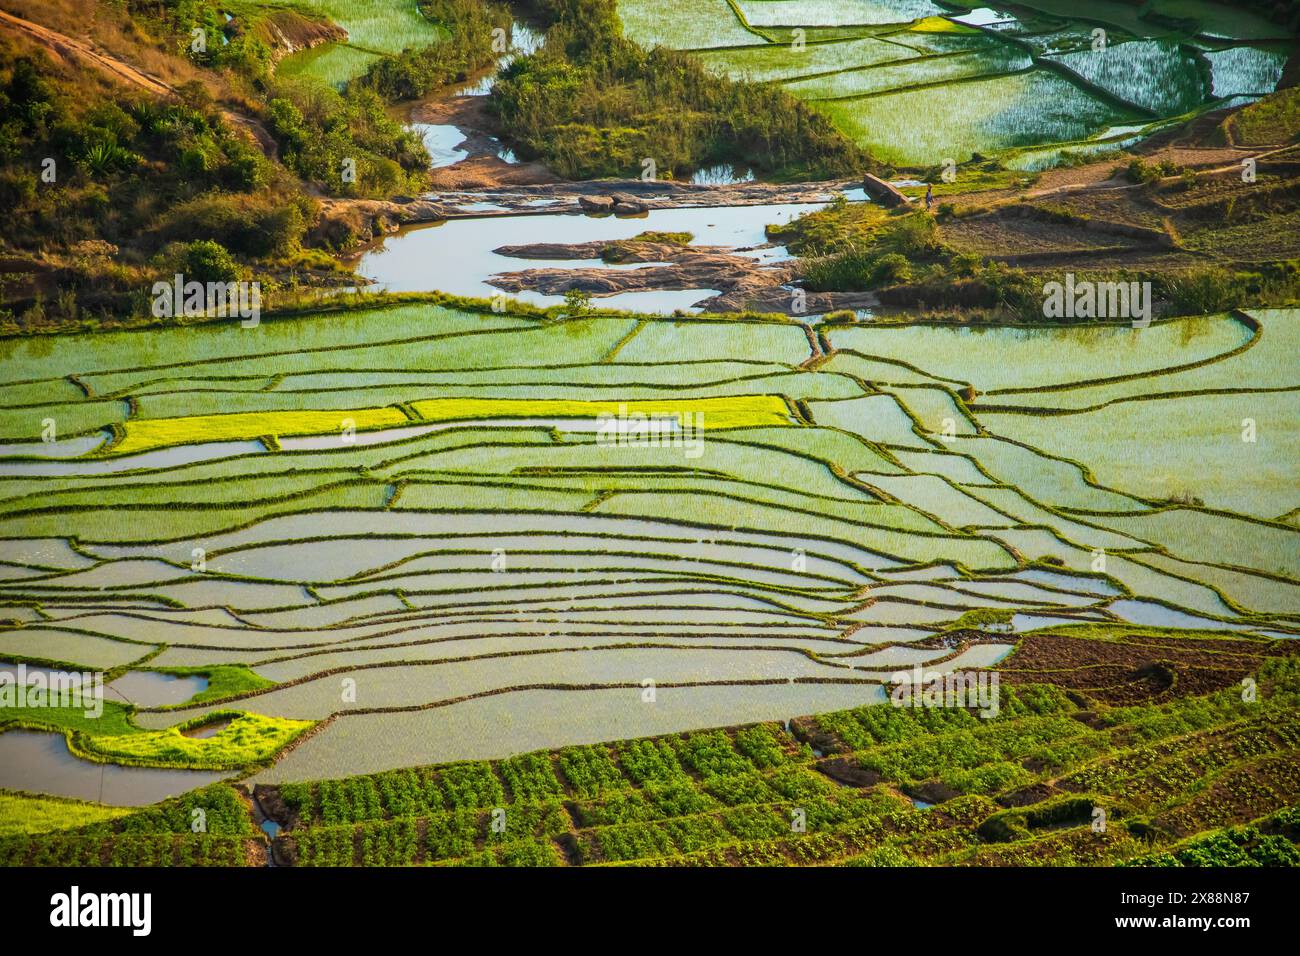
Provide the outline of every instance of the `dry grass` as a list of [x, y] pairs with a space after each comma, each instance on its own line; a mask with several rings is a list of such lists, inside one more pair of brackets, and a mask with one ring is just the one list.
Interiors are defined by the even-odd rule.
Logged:
[[[0, 0], [0, 9], [76, 39], [90, 42], [97, 50], [122, 60], [141, 71], [175, 87], [194, 80], [202, 83], [216, 100], [243, 105], [250, 102], [242, 92], [232, 86], [227, 76], [205, 70], [166, 49], [164, 38], [150, 35], [119, 6], [94, 0]], [[80, 73], [92, 73], [79, 61], [72, 59], [70, 64]], [[6, 33], [17, 34], [16, 30], [5, 26]]]

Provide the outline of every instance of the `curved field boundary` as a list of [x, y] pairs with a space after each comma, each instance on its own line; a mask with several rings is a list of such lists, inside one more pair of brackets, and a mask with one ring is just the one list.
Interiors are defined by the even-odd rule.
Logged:
[[743, 11], [735, 0], [726, 0], [726, 1], [742, 28], [752, 34], [769, 43], [775, 43], [773, 38], [759, 29], [752, 26], [749, 22]]
[[[779, 85], [846, 74], [859, 73], [881, 68], [916, 63], [924, 61], [948, 59], [955, 57], [977, 55], [969, 51], [959, 50], [912, 57], [907, 57], [856, 66], [776, 78], [762, 81], [762, 85]], [[878, 92], [897, 92], [909, 87], [892, 87]]]
[[1036, 68], [1031, 65], [1020, 69], [977, 74], [973, 76], [952, 78], [912, 84], [875, 91], [835, 96], [810, 98], [810, 102], [841, 102], [863, 100], [935, 88], [948, 87], [969, 83], [1003, 78], [1031, 73]]
[[[427, 711], [483, 698], [534, 690], [584, 691], [618, 689], [642, 691], [643, 685], [638, 681], [617, 681], [597, 684], [578, 684], [559, 682], [540, 682], [506, 686], [408, 706], [361, 707], [335, 712], [317, 722], [318, 726], [323, 723], [348, 717], [390, 713], [409, 713]], [[879, 686], [884, 682], [879, 678], [835, 677], [830, 675], [823, 677], [766, 678], [736, 679], [720, 681], [676, 681], [655, 683], [658, 689], [700, 687], [749, 687], [797, 684], [812, 685], [850, 685]], [[352, 671], [388, 667], [407, 667], [415, 665], [408, 662], [385, 662], [362, 667], [345, 667], [325, 671], [300, 680], [304, 683]], [[231, 699], [244, 700], [256, 695], [246, 695]], [[287, 682], [278, 687], [293, 686]], [[292, 746], [280, 754], [288, 753]]]
[[297, 411], [238, 412], [151, 419], [128, 419], [123, 425], [124, 437], [100, 449], [96, 457], [107, 455], [120, 456], [180, 445], [257, 439], [263, 436], [309, 436], [342, 432], [349, 425], [358, 432], [396, 428], [420, 422], [469, 422], [479, 419], [536, 417], [593, 420], [609, 415], [671, 416], [683, 423], [685, 415], [700, 414], [700, 426], [706, 429], [788, 424], [786, 403], [779, 396], [743, 395], [689, 399], [574, 400], [544, 399], [442, 398], [415, 400], [405, 403], [419, 416], [413, 420], [398, 407]]
[[[1118, 404], [1137, 401], [1153, 401], [1213, 395], [1240, 395], [1263, 394], [1300, 391], [1300, 385], [1294, 386], [1197, 389], [1173, 392], [1156, 392], [1116, 397], [1108, 401], [1088, 406], [1039, 406], [1017, 405], [987, 405], [979, 402], [972, 407], [975, 411], [989, 413], [1022, 414], [1041, 416], [1070, 415], [1097, 411]], [[1157, 374], [1168, 374], [1163, 371]]]

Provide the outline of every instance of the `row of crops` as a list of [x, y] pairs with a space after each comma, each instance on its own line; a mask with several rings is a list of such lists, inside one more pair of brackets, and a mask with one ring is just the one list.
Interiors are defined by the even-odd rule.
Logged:
[[[1006, 689], [1000, 715], [986, 720], [965, 709], [853, 708], [781, 725], [771, 723], [409, 769], [310, 783], [257, 786], [250, 799], [221, 784], [100, 822], [46, 826], [46, 832], [0, 834], [0, 857], [7, 865], [233, 865], [261, 862], [269, 851], [281, 866], [413, 865], [542, 866], [641, 863], [680, 865], [790, 864], [1085, 865], [1128, 863], [1171, 865], [1294, 865], [1300, 861], [1300, 723], [1296, 715], [1296, 657], [1274, 643], [1234, 641], [1222, 651], [1224, 667], [1248, 645], [1272, 657], [1257, 668], [1260, 695], [1245, 701], [1235, 686], [1206, 696], [1084, 709], [1058, 687], [1028, 683]], [[286, 825], [268, 848], [253, 834], [248, 813], [253, 802]]]
[[92, 805], [66, 800], [38, 800], [10, 794], [0, 794], [0, 866], [41, 866], [64, 867], [95, 866], [133, 867], [146, 866], [246, 866], [266, 859], [265, 845], [252, 824], [247, 801], [228, 786], [219, 783], [144, 809], [118, 812], [110, 819], [85, 824], [81, 819]]
[[[307, 783], [256, 787], [252, 799], [287, 825], [272, 841], [275, 862], [300, 866], [405, 865], [547, 866], [634, 863], [698, 865], [851, 863], [873, 865], [1089, 865], [1131, 863], [1170, 865], [1295, 865], [1300, 859], [1300, 723], [1296, 715], [1296, 658], [1271, 644], [1273, 657], [1259, 668], [1260, 697], [1245, 702], [1235, 686], [1206, 696], [1084, 710], [1058, 687], [1028, 683], [1007, 689], [1001, 714], [987, 721], [964, 709], [854, 708], [782, 725], [770, 723], [526, 754], [500, 760], [464, 762]], [[33, 836], [0, 837], [0, 856], [39, 865], [75, 861], [133, 865], [141, 861], [220, 863], [249, 833], [234, 791], [220, 784], [119, 819]], [[199, 807], [208, 812], [209, 832], [187, 836], [180, 825]], [[1225, 664], [1241, 647], [1224, 648]]]
[[[35, 341], [8, 341], [0, 419], [1, 661], [200, 674], [224, 666], [246, 677], [229, 690], [180, 706], [135, 699], [137, 739], [95, 738], [95, 753], [146, 762], [164, 730], [191, 766], [265, 765], [258, 782], [312, 780], [831, 711], [880, 701], [891, 674], [919, 665], [940, 672], [998, 665], [1021, 634], [1043, 627], [1154, 626], [1273, 638], [1300, 633], [1296, 554], [1294, 312], [1266, 311], [1164, 322], [1145, 329], [977, 329], [913, 325], [804, 325], [786, 320], [656, 319], [594, 314], [553, 320], [411, 305], [275, 321], [64, 338], [54, 352]], [[255, 715], [210, 738], [176, 734], [240, 712]], [[665, 428], [652, 436], [624, 426], [654, 420]]]
[[1274, 91], [1290, 50], [1284, 28], [1221, 4], [1155, 0], [1141, 5], [1037, 2], [973, 10], [924, 0], [871, 0], [825, 3], [809, 0], [619, 0], [626, 34], [645, 45], [692, 50], [718, 72], [779, 85], [818, 106], [845, 132], [888, 163], [935, 167], [950, 159], [960, 164], [975, 154], [1004, 154], [1010, 165], [1030, 168], [1069, 144], [1125, 144], [1145, 130], [1177, 117]]

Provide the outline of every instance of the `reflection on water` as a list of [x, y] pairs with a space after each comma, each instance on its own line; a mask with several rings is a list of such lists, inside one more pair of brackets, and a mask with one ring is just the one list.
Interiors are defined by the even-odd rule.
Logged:
[[70, 752], [62, 734], [11, 730], [0, 734], [0, 788], [14, 789], [94, 801], [116, 806], [144, 806], [220, 780], [225, 775], [221, 772], [132, 767], [95, 763], [79, 759]]
[[[386, 240], [382, 246], [362, 256], [355, 271], [390, 291], [442, 291], [461, 295], [491, 298], [501, 291], [485, 282], [493, 275], [533, 268], [619, 268], [596, 260], [570, 261], [518, 259], [499, 255], [492, 251], [504, 245], [539, 243], [579, 243], [598, 240], [630, 239], [645, 231], [691, 232], [694, 245], [749, 247], [767, 244], [765, 226], [785, 223], [824, 204], [785, 204], [652, 210], [642, 217], [630, 218], [565, 215], [502, 216], [459, 220], [408, 229]], [[597, 299], [601, 306], [651, 312], [690, 308], [693, 303], [718, 293], [710, 288], [622, 293]], [[524, 292], [509, 295], [542, 306], [563, 303], [563, 297]]]
[[1112, 602], [1106, 609], [1122, 620], [1134, 624], [1149, 626], [1191, 629], [1244, 631], [1249, 629], [1247, 625], [1222, 622], [1171, 608], [1156, 602], [1140, 600], [1126, 599]]
[[208, 678], [199, 676], [182, 676], [146, 671], [131, 671], [107, 684], [107, 692], [142, 707], [150, 707], [182, 703], [206, 689], [208, 685]]
[[[51, 477], [112, 474], [138, 469], [158, 469], [175, 467], [200, 461], [237, 455], [266, 452], [265, 446], [259, 441], [233, 441], [177, 445], [153, 451], [113, 458], [93, 458], [70, 461], [0, 461], [0, 476]], [[31, 443], [35, 448], [40, 443]]]
[[750, 168], [744, 168], [728, 163], [723, 163], [697, 170], [691, 177], [691, 183], [699, 185], [729, 185], [745, 182], [751, 182], [755, 180], [754, 171]]
[[74, 458], [91, 452], [104, 443], [110, 435], [106, 430], [88, 435], [48, 442], [22, 442], [0, 443], [0, 457], [33, 457], [59, 459], [66, 458]]
[[449, 124], [433, 124], [414, 122], [407, 126], [420, 136], [431, 159], [430, 168], [441, 168], [459, 162], [468, 156], [468, 152], [458, 148], [466, 139], [464, 132], [457, 126]]
[[511, 51], [498, 60], [495, 68], [476, 81], [458, 90], [457, 95], [485, 96], [489, 94], [493, 85], [503, 70], [511, 64], [519, 56], [532, 54], [541, 46], [545, 39], [545, 35], [518, 21], [513, 21], [511, 28]]
[[973, 26], [999, 26], [1016, 22], [1016, 18], [1009, 14], [1000, 12], [987, 7], [972, 9], [969, 13], [949, 18], [957, 22]]

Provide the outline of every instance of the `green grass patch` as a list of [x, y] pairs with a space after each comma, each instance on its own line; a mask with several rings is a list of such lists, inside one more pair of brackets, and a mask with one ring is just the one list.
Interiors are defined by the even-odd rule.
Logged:
[[35, 834], [75, 828], [117, 819], [133, 812], [127, 808], [112, 807], [70, 799], [0, 791], [0, 839], [18, 834]]

